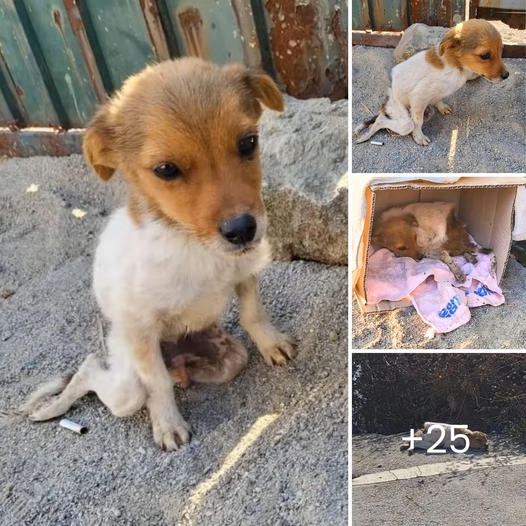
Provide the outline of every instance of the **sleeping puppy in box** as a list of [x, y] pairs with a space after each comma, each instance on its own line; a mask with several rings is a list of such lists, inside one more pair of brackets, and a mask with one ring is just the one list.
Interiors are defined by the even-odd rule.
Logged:
[[164, 450], [173, 450], [190, 439], [190, 427], [179, 412], [174, 396], [173, 382], [188, 385], [189, 381], [220, 383], [234, 377], [247, 362], [246, 349], [216, 325], [234, 292], [240, 300], [240, 321], [268, 365], [283, 364], [296, 354], [292, 339], [272, 326], [259, 297], [257, 274], [271, 261], [266, 233], [267, 219], [261, 195], [262, 184], [257, 127], [263, 105], [280, 112], [283, 108], [283, 97], [271, 78], [235, 63], [220, 67], [196, 58], [184, 58], [152, 65], [127, 80], [121, 90], [99, 109], [87, 128], [83, 145], [85, 157], [97, 175], [107, 181], [118, 169], [129, 184], [127, 205], [114, 212], [100, 237], [94, 261], [94, 289], [99, 307], [112, 324], [107, 340], [109, 354], [106, 365], [96, 354], [90, 354], [71, 379], [53, 381], [37, 391], [21, 409], [32, 420], [46, 420], [65, 413], [75, 401], [91, 391], [118, 417], [130, 416], [146, 405], [150, 414], [154, 441]]
[[[423, 122], [432, 116], [434, 112], [431, 105], [435, 106], [441, 114], [450, 114], [453, 110], [441, 100], [450, 95], [462, 87], [466, 82], [480, 76], [494, 83], [507, 79], [510, 75], [501, 59], [503, 46], [501, 36], [495, 27], [487, 21], [479, 19], [471, 19], [457, 25], [446, 34], [441, 43], [425, 51], [421, 51], [393, 68], [391, 73], [392, 85], [389, 89], [387, 98], [379, 114], [358, 127], [355, 131], [357, 144], [366, 141], [378, 131], [385, 128], [399, 135], [406, 135], [410, 133], [417, 144], [427, 146], [431, 141], [422, 131]], [[361, 135], [357, 135], [365, 128], [369, 128]]]
[[384, 211], [374, 223], [371, 240], [372, 244], [388, 249], [399, 257], [408, 257], [419, 260], [425, 257], [440, 260], [448, 266], [458, 282], [463, 283], [466, 279], [465, 275], [451, 257], [457, 256], [464, 256], [467, 261], [473, 264], [477, 263], [476, 253], [491, 254], [492, 258], [491, 272], [495, 273], [496, 263], [495, 256], [490, 249], [480, 248], [472, 242], [462, 223], [455, 217], [454, 208], [454, 203], [441, 202], [423, 203], [411, 203], [403, 207], [394, 207]]

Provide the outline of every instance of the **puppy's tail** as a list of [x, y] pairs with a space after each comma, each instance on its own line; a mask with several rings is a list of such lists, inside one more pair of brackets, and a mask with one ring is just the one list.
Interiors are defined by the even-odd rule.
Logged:
[[66, 375], [51, 380], [43, 384], [30, 394], [26, 401], [16, 410], [6, 411], [0, 411], [0, 418], [3, 422], [20, 420], [28, 416], [48, 398], [61, 393], [71, 380], [72, 375]]
[[371, 118], [359, 125], [359, 126], [355, 128], [354, 133], [356, 135], [358, 135], [363, 129], [367, 128], [375, 122], [379, 115], [380, 114], [376, 114], [375, 116]]

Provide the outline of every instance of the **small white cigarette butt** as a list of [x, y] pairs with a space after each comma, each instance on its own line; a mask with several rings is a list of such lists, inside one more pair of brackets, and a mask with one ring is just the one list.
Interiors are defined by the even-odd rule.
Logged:
[[383, 146], [384, 144], [383, 142], [374, 140], [369, 142], [371, 143], [370, 144], [374, 145]]
[[81, 425], [68, 419], [61, 419], [59, 423], [59, 426], [74, 432], [78, 434], [84, 434], [88, 431], [87, 427]]

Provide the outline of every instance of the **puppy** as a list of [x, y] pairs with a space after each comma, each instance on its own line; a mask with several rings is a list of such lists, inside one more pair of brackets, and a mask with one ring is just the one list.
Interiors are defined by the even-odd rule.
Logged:
[[[466, 276], [451, 257], [463, 255], [467, 261], [473, 264], [477, 263], [476, 253], [492, 253], [491, 249], [483, 249], [472, 243], [463, 224], [456, 219], [454, 212], [455, 204], [445, 202], [434, 202], [432, 203], [415, 203], [400, 207], [393, 207], [383, 212], [374, 224], [371, 242], [375, 245], [386, 248], [399, 257], [408, 257], [419, 260], [425, 257], [441, 260], [449, 267], [458, 282], [464, 283]], [[495, 269], [496, 261], [493, 254], [492, 273]]]
[[416, 143], [424, 146], [429, 144], [430, 140], [422, 131], [425, 110], [430, 105], [435, 105], [441, 114], [450, 114], [453, 110], [441, 100], [450, 95], [463, 86], [466, 82], [480, 75], [492, 82], [498, 82], [507, 78], [509, 74], [501, 59], [503, 45], [500, 34], [489, 22], [479, 19], [471, 19], [457, 25], [446, 34], [441, 43], [430, 49], [416, 54], [392, 69], [392, 86], [388, 91], [388, 96], [379, 114], [356, 129], [354, 133], [358, 134], [366, 127], [370, 128], [365, 133], [357, 137], [356, 143], [364, 142], [381, 129], [386, 128], [400, 135], [411, 134]]
[[[425, 422], [424, 428], [417, 430], [414, 436], [423, 438], [414, 442], [414, 449], [418, 449], [427, 450], [434, 445], [436, 448], [443, 449], [451, 448], [452, 445], [459, 449], [465, 447], [465, 440], [461, 437], [451, 440], [451, 430], [455, 434], [464, 434], [469, 439], [469, 449], [484, 450], [488, 451], [489, 445], [489, 439], [487, 434], [480, 431], [473, 431], [463, 428], [456, 428], [449, 424], [440, 423], [439, 425], [445, 430], [445, 434], [442, 440], [436, 444], [441, 437], [441, 431], [436, 427], [429, 433], [430, 426], [437, 423], [431, 422]], [[405, 444], [400, 447], [401, 451], [409, 449], [409, 444]], [[409, 454], [413, 453], [411, 450]]]
[[[108, 180], [118, 169], [128, 183], [127, 205], [114, 212], [100, 237], [95, 257], [93, 284], [98, 305], [112, 324], [107, 340], [109, 354], [107, 366], [94, 354], [89, 355], [69, 383], [57, 381], [41, 389], [23, 408], [31, 420], [46, 420], [65, 413], [73, 402], [92, 390], [116, 417], [130, 416], [146, 405], [150, 415], [155, 443], [165, 450], [173, 450], [190, 439], [190, 428], [178, 410], [173, 393], [173, 381], [189, 381], [174, 372], [183, 364], [196, 381], [226, 381], [246, 363], [246, 351], [228, 340], [210, 375], [201, 375], [211, 362], [195, 364], [196, 352], [176, 351], [161, 342], [179, 343], [184, 336], [202, 332], [193, 345], [205, 346], [225, 339], [213, 329], [235, 291], [239, 298], [240, 322], [255, 343], [267, 364], [282, 364], [295, 355], [293, 340], [273, 327], [259, 298], [257, 274], [271, 261], [266, 234], [267, 220], [261, 194], [262, 180], [258, 144], [257, 124], [263, 105], [280, 112], [283, 108], [283, 97], [270, 77], [252, 72], [242, 65], [216, 66], [196, 58], [184, 58], [153, 65], [127, 80], [121, 90], [97, 111], [86, 132], [83, 147], [86, 159], [100, 179]], [[46, 404], [46, 396], [61, 393]]]

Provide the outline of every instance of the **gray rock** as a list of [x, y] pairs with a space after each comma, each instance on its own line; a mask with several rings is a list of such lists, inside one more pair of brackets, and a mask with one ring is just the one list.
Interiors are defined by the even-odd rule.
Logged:
[[264, 174], [264, 196], [270, 219], [269, 232], [275, 259], [305, 259], [331, 264], [347, 264], [347, 204], [348, 200], [347, 169], [347, 100], [333, 103], [328, 99], [297, 100], [286, 96], [286, 110], [281, 114], [269, 111], [264, 113], [260, 125], [262, 159]]
[[393, 52], [394, 61], [397, 63], [403, 62], [418, 52], [428, 49], [440, 42], [449, 29], [444, 27], [430, 26], [420, 23], [415, 23], [405, 30], [400, 41]]

